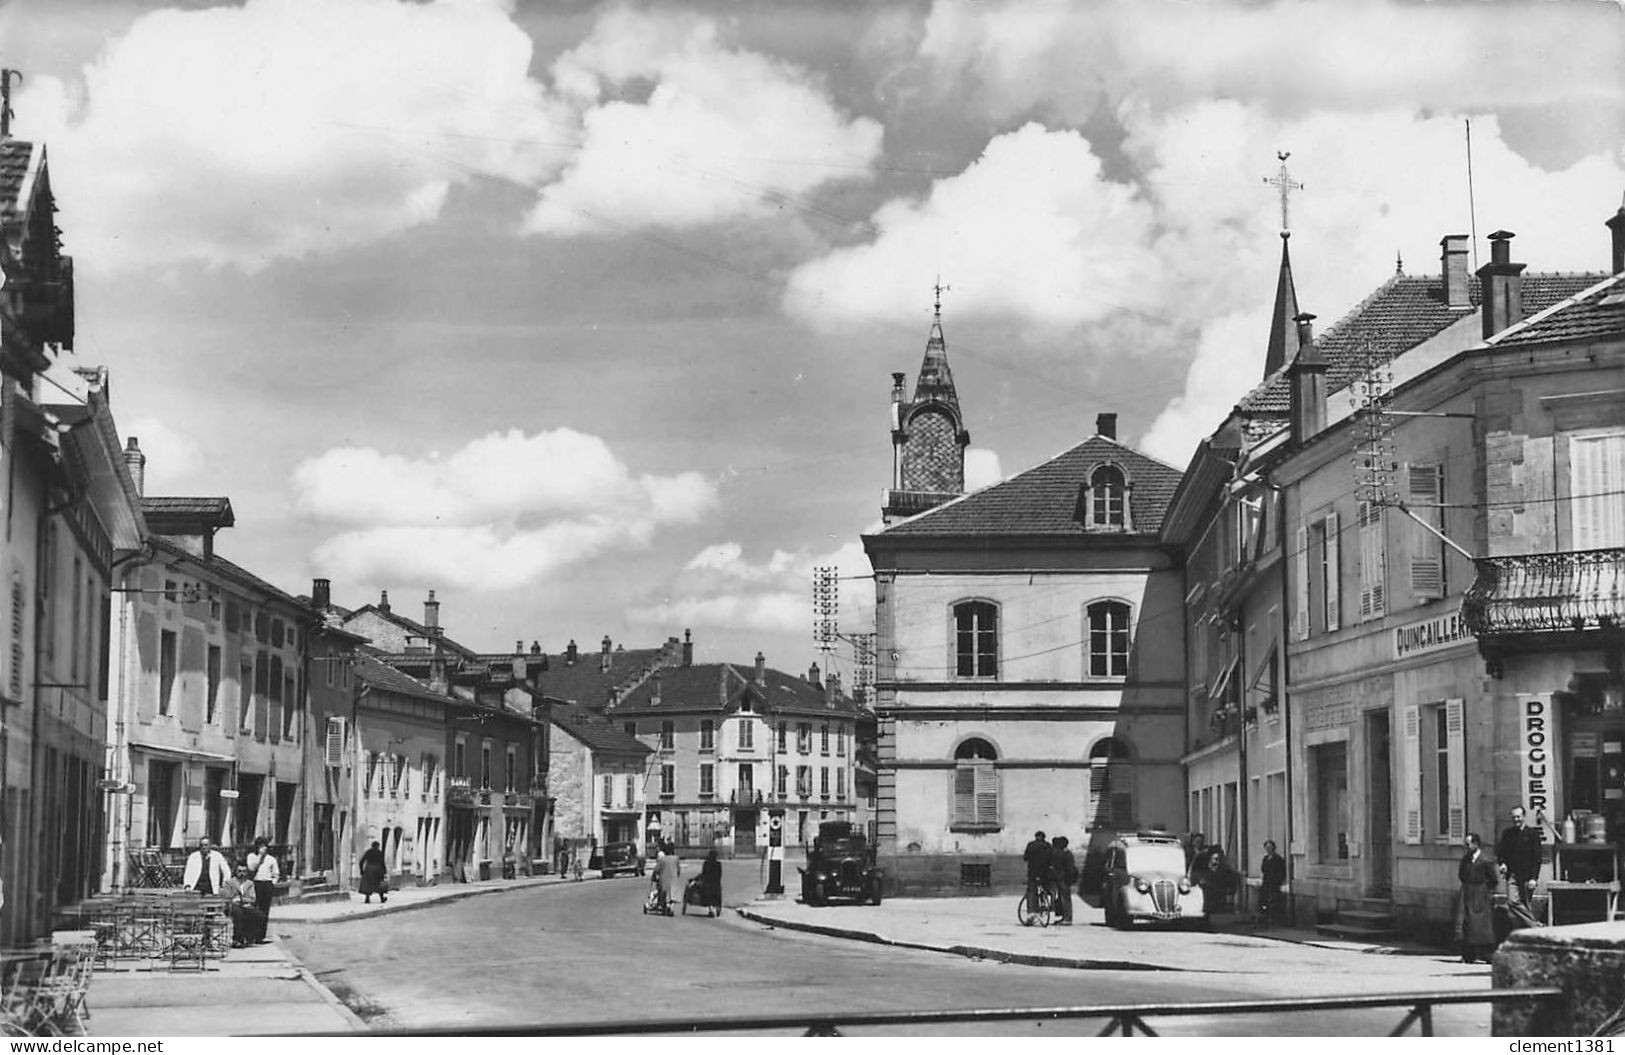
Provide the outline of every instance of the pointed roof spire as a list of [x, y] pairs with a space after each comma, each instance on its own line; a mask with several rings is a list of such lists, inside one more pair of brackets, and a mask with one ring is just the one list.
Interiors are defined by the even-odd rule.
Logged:
[[1288, 233], [1282, 231], [1282, 252], [1264, 368], [1264, 377], [1269, 378], [1284, 366], [1290, 357], [1289, 352], [1296, 353], [1296, 318], [1299, 314], [1290, 262]]
[[957, 395], [946, 353], [946, 344], [941, 325], [941, 294], [951, 288], [942, 284], [939, 277], [935, 285], [934, 318], [913, 398], [915, 403], [933, 400], [950, 405], [957, 411]]

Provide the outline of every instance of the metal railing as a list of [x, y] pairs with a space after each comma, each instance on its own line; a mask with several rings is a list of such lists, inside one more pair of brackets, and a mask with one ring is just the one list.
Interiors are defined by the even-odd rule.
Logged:
[[1564, 989], [1548, 987], [1467, 991], [1450, 991], [1162, 1004], [1149, 1003], [1081, 1006], [768, 1015], [601, 1021], [524, 1026], [462, 1027], [393, 1033], [385, 1030], [378, 1035], [445, 1036], [595, 1036], [802, 1031], [805, 1036], [843, 1036], [842, 1030], [865, 1027], [1099, 1019], [1105, 1022], [1097, 1036], [1157, 1036], [1147, 1019], [1201, 1016], [1232, 1016], [1402, 1008], [1406, 1012], [1388, 1036], [1404, 1036], [1414, 1027], [1421, 1036], [1433, 1036], [1433, 1009], [1439, 1006], [1531, 1001], [1543, 1004], [1567, 1001]]
[[1612, 548], [1583, 551], [1555, 552], [1476, 558], [1477, 579], [1464, 595], [1461, 612], [1468, 629], [1475, 634], [1563, 631], [1625, 623], [1625, 549]]

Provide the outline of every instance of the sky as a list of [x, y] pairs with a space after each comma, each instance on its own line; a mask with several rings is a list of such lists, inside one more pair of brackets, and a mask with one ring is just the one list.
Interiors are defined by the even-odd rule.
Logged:
[[1625, 196], [1625, 6], [1608, 0], [1234, 2], [982, 0], [578, 3], [567, 0], [258, 0], [160, 5], [139, 0], [0, 0], [0, 63], [20, 71], [12, 133], [46, 144], [64, 246], [76, 261], [77, 345], [58, 367], [106, 366], [118, 429], [147, 452], [147, 494], [228, 495], [237, 517], [219, 552], [294, 594], [325, 576], [341, 606], [390, 599], [411, 616], [433, 588], [448, 634], [474, 648], [652, 646], [691, 628], [697, 657], [803, 671], [816, 660], [852, 678], [851, 648], [821, 656], [812, 638], [811, 569], [840, 568], [842, 632], [872, 630], [863, 533], [875, 531], [890, 470], [890, 373], [917, 374], [936, 296], [970, 440], [968, 483], [984, 487], [1088, 439], [1099, 412], [1117, 412], [1122, 440], [1177, 467], [1261, 375], [1284, 218], [1271, 178], [1289, 152], [1291, 250], [1300, 306], [1330, 325], [1395, 272], [1435, 273], [1443, 235], [1514, 231], [1513, 256], [1534, 271], [1600, 271], [1608, 265], [1607, 220]]

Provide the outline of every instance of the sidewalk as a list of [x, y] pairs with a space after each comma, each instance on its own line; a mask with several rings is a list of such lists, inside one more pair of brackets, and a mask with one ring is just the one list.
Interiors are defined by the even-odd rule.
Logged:
[[222, 960], [210, 960], [204, 972], [172, 972], [166, 969], [148, 970], [146, 962], [96, 971], [87, 996], [91, 1016], [86, 1023], [88, 1035], [102, 1037], [189, 1036], [366, 1032], [366, 1025], [274, 938], [277, 924], [320, 922], [403, 912], [460, 899], [570, 881], [555, 875], [405, 888], [389, 893], [387, 903], [365, 903], [354, 893], [347, 900], [307, 904], [287, 903], [272, 907], [270, 944], [230, 950]]
[[1427, 979], [1430, 986], [1473, 988], [1489, 985], [1489, 965], [1466, 965], [1446, 950], [1400, 941], [1379, 945], [1325, 938], [1307, 927], [1256, 929], [1248, 918], [1217, 916], [1213, 933], [1139, 927], [1122, 932], [1105, 926], [1102, 912], [1078, 901], [1073, 926], [1023, 927], [1016, 921], [1014, 897], [890, 899], [879, 906], [808, 906], [789, 898], [759, 898], [736, 909], [741, 917], [764, 925], [886, 945], [1029, 965], [1102, 970], [1207, 971], [1225, 973], [1267, 973], [1277, 977], [1290, 976], [1297, 964], [1324, 976], [1328, 951], [1360, 956], [1349, 964], [1348, 990], [1373, 992], [1411, 988], [1416, 980]]

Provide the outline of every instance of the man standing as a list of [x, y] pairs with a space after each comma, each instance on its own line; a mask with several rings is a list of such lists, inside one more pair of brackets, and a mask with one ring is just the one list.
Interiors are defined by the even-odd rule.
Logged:
[[1052, 850], [1044, 832], [1041, 830], [1036, 832], [1033, 840], [1026, 846], [1023, 856], [1027, 871], [1027, 901], [1031, 909], [1035, 910], [1039, 903], [1039, 886], [1049, 882]]
[[1511, 811], [1512, 824], [1503, 831], [1495, 846], [1495, 855], [1500, 873], [1507, 881], [1507, 912], [1514, 930], [1540, 926], [1530, 908], [1530, 898], [1534, 891], [1541, 866], [1544, 850], [1538, 831], [1525, 825], [1525, 811], [1522, 805], [1517, 805]]
[[1458, 878], [1460, 885], [1458, 924], [1461, 943], [1462, 962], [1471, 964], [1479, 960], [1489, 962], [1496, 942], [1492, 910], [1492, 894], [1497, 883], [1496, 872], [1482, 855], [1479, 836], [1470, 831], [1465, 838], [1466, 850], [1458, 865]]
[[256, 908], [268, 919], [276, 884], [281, 878], [279, 864], [275, 855], [271, 853], [268, 839], [262, 836], [256, 840], [253, 853], [248, 857], [246, 863], [249, 869], [256, 896]]
[[1286, 878], [1286, 862], [1278, 852], [1276, 842], [1267, 839], [1264, 844], [1264, 854], [1260, 862], [1260, 888], [1258, 912], [1259, 923], [1266, 927], [1273, 926], [1282, 908], [1282, 892]]
[[197, 847], [187, 858], [183, 875], [183, 888], [213, 896], [223, 891], [225, 881], [230, 876], [230, 869], [223, 855], [213, 848], [209, 837], [199, 839]]
[[1075, 856], [1069, 847], [1069, 840], [1063, 836], [1058, 836], [1053, 840], [1051, 874], [1055, 886], [1058, 920], [1058, 925], [1069, 926], [1073, 924], [1072, 886], [1079, 879]]

